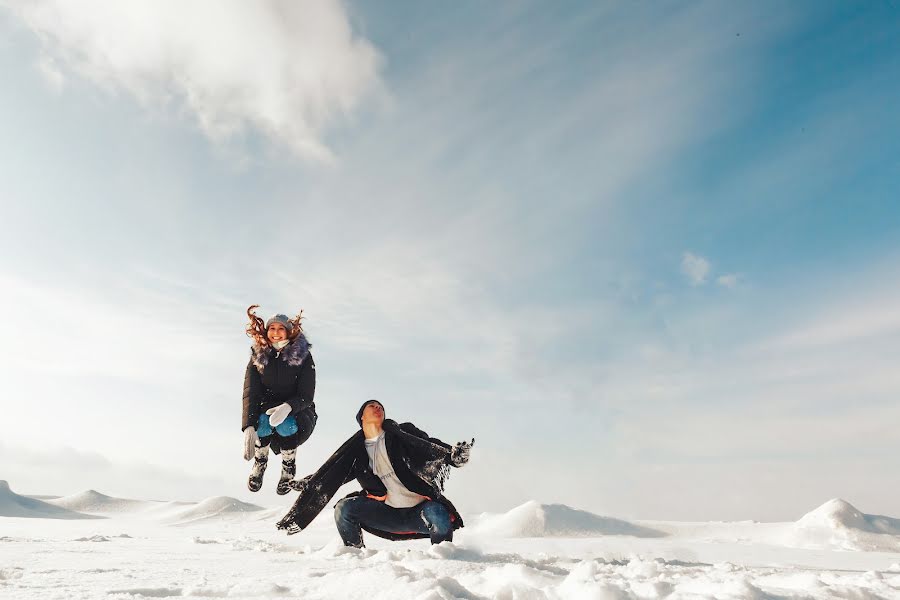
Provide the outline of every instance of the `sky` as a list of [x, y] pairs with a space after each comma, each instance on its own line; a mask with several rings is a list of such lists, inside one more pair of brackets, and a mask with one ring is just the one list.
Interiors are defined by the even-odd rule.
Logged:
[[0, 0], [0, 311], [6, 318], [0, 346], [0, 475], [19, 493], [65, 495], [91, 488], [115, 496], [191, 500], [224, 494], [270, 506], [291, 502], [272, 493], [277, 475], [270, 473], [260, 494], [247, 492], [240, 426], [241, 389], [249, 348], [245, 309], [259, 303], [261, 314], [300, 312], [316, 359], [318, 426], [298, 455], [298, 472], [311, 472], [356, 429], [355, 412], [365, 398], [381, 399], [389, 418], [411, 422], [448, 442], [476, 438], [471, 463], [450, 479], [447, 494], [463, 510], [500, 512], [534, 498], [622, 518], [700, 520], [793, 520], [832, 497], [842, 497], [867, 513], [900, 516], [900, 370], [900, 37], [900, 9], [892, 2], [698, 3], [463, 2], [448, 4], [299, 1], [80, 2]]

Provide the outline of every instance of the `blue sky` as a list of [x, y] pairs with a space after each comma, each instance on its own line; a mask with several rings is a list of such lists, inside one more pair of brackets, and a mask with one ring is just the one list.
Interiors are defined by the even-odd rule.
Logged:
[[627, 517], [690, 519], [793, 519], [831, 497], [842, 496], [866, 512], [900, 515], [897, 484], [900, 377], [894, 374], [900, 339], [900, 215], [899, 10], [889, 3], [621, 4], [545, 3], [425, 5], [401, 3], [388, 10], [363, 3], [209, 3], [70, 6], [45, 0], [33, 3], [1, 1], [0, 182], [0, 277], [8, 323], [0, 373], [9, 384], [0, 401], [8, 428], [0, 444], [4, 476], [19, 492], [72, 493], [91, 487], [116, 495], [195, 499], [220, 493], [276, 503], [243, 490], [247, 467], [240, 459], [239, 394], [247, 350], [243, 311], [254, 302], [265, 312], [304, 310], [319, 372], [319, 428], [300, 454], [300, 469], [313, 470], [353, 429], [352, 415], [365, 397], [383, 399], [389, 416], [411, 420], [444, 440], [478, 439], [472, 464], [453, 478], [451, 498], [471, 510], [504, 510], [531, 498]]

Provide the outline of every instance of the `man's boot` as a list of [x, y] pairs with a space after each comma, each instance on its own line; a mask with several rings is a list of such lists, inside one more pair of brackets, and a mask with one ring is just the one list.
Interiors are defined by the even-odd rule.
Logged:
[[291, 483], [294, 478], [296, 470], [295, 460], [296, 456], [296, 449], [290, 450], [282, 450], [281, 454], [282, 458], [282, 469], [280, 478], [276, 489], [277, 495], [286, 495], [292, 488]]
[[255, 452], [253, 464], [248, 481], [248, 489], [253, 492], [257, 492], [261, 489], [263, 477], [267, 466], [269, 450], [269, 445], [264, 446], [257, 446]]

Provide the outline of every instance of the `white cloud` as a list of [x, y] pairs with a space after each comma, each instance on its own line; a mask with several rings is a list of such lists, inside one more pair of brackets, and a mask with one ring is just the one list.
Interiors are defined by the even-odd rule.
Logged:
[[[793, 482], [795, 445], [807, 450], [823, 437], [794, 439], [779, 420], [803, 427], [791, 404], [855, 402], [898, 389], [888, 361], [889, 343], [850, 365], [837, 356], [777, 351], [768, 360], [721, 348], [718, 332], [727, 331], [727, 348], [772, 331], [795, 331], [750, 308], [670, 304], [647, 310], [608, 299], [612, 307], [580, 304], [573, 298], [544, 308], [527, 294], [511, 300], [511, 293], [557, 264], [578, 232], [583, 205], [628, 200], [630, 179], [663, 168], [695, 138], [727, 123], [728, 112], [708, 110], [728, 86], [709, 76], [715, 58], [730, 55], [715, 41], [723, 38], [700, 18], [666, 22], [665, 34], [632, 47], [627, 29], [603, 56], [623, 55], [622, 61], [594, 61], [598, 76], [575, 94], [570, 86], [532, 88], [539, 75], [563, 73], [552, 52], [570, 32], [519, 31], [519, 38], [541, 42], [516, 46], [506, 29], [503, 43], [474, 43], [468, 30], [464, 42], [423, 49], [425, 67], [397, 79], [394, 111], [382, 114], [342, 148], [341, 166], [310, 186], [292, 185], [297, 195], [266, 207], [285, 212], [284, 232], [242, 247], [238, 229], [214, 229], [222, 257], [210, 262], [169, 253], [157, 270], [203, 288], [225, 288], [234, 296], [211, 304], [206, 291], [159, 310], [159, 284], [133, 278], [134, 296], [110, 300], [84, 283], [74, 285], [76, 293], [1, 280], [24, 300], [6, 309], [56, 315], [78, 356], [64, 358], [47, 377], [69, 376], [51, 396], [28, 370], [40, 348], [12, 337], [1, 355], [13, 390], [3, 410], [7, 415], [27, 417], [29, 408], [17, 399], [24, 393], [55, 402], [62, 443], [132, 461], [137, 451], [159, 464], [176, 464], [191, 472], [217, 475], [242, 488], [247, 470], [236, 454], [241, 442], [235, 423], [247, 341], [241, 334], [245, 304], [263, 302], [263, 311], [305, 308], [319, 366], [320, 426], [300, 457], [301, 471], [314, 469], [346, 434], [360, 397], [385, 396], [395, 414], [410, 418], [439, 437], [477, 435], [482, 455], [453, 485], [465, 497], [508, 499], [509, 487], [497, 484], [494, 457], [508, 457], [514, 427], [549, 407], [565, 427], [591, 428], [591, 455], [605, 455], [599, 444], [624, 451], [606, 464], [611, 476], [577, 481], [574, 474], [596, 467], [560, 449], [572, 433], [545, 435], [552, 444], [518, 457], [529, 464], [566, 465], [552, 479], [546, 500], [588, 504], [603, 498], [615, 512], [645, 516], [681, 504], [683, 517], [744, 518], [760, 514], [719, 499], [733, 481], [769, 475], [772, 463], [735, 473], [730, 464], [698, 466], [706, 457], [751, 455], [761, 444], [739, 433], [747, 412], [722, 410], [715, 419], [703, 419], [710, 405], [754, 406], [766, 412], [757, 437], [778, 436], [787, 474], [770, 481], [765, 492], [749, 488], [739, 502], [756, 503]], [[131, 431], [86, 436], [68, 431], [82, 419], [103, 420], [110, 403], [139, 405], [140, 423]], [[726, 285], [706, 258], [685, 252], [682, 268], [694, 284]], [[100, 365], [90, 355], [105, 348], [104, 326], [143, 334]], [[201, 331], [215, 331], [214, 339], [167, 327], [189, 313], [203, 316]], [[204, 439], [188, 457], [173, 456], [170, 439], [186, 439], [202, 426]], [[842, 448], [852, 448], [870, 435], [863, 419], [852, 419], [857, 426], [843, 432]], [[285, 237], [296, 235], [294, 259], [251, 262], [261, 256], [278, 257]], [[660, 458], [680, 451], [690, 462], [655, 475]], [[70, 491], [106, 485], [99, 471], [75, 465], [91, 478]], [[548, 187], [585, 193], [560, 194], [562, 204], [546, 205]], [[108, 374], [115, 388], [74, 376]], [[695, 495], [676, 499], [657, 490], [694, 489]], [[684, 435], [659, 422], [660, 418], [685, 423]], [[841, 432], [831, 420], [815, 419], [825, 433]], [[615, 283], [617, 267], [607, 265], [596, 271]], [[16, 482], [35, 470], [21, 459]], [[890, 497], [873, 477], [865, 485]], [[221, 284], [222, 273], [240, 273], [227, 285]], [[709, 426], [724, 427], [701, 444]], [[34, 481], [53, 480], [48, 466]], [[596, 433], [616, 424], [607, 440]], [[454, 419], [443, 417], [452, 401]], [[877, 420], [897, 414], [880, 410]], [[835, 480], [825, 472], [816, 481]]]
[[734, 289], [738, 285], [739, 281], [739, 275], [731, 273], [719, 276], [716, 281], [718, 285], [730, 289]]
[[690, 252], [685, 252], [682, 257], [681, 268], [683, 272], [694, 286], [705, 284], [710, 271], [711, 266], [708, 260], [702, 256], [696, 255]]
[[223, 477], [222, 471], [210, 472], [188, 471], [190, 466], [180, 465], [169, 468], [138, 460], [112, 460], [101, 454], [70, 447], [45, 446], [39, 449], [8, 445], [0, 442], [0, 459], [5, 468], [0, 477], [7, 480], [18, 494], [36, 494], [69, 495], [91, 488], [116, 496], [148, 499], [199, 500], [210, 496], [234, 493], [234, 486]]
[[[136, 382], [154, 381], [165, 371], [168, 378], [192, 377], [178, 368], [188, 360], [193, 365], [214, 366], [222, 357], [221, 339], [214, 328], [221, 325], [222, 312], [209, 309], [193, 318], [193, 324], [204, 329], [201, 337], [183, 323], [183, 314], [190, 309], [185, 305], [163, 306], [156, 304], [152, 292], [142, 292], [143, 297], [131, 299], [128, 304], [105, 298], [101, 292], [36, 284], [20, 278], [0, 274], [0, 283], [9, 294], [0, 299], [0, 310], [8, 314], [22, 314], [26, 322], [48, 322], [54, 331], [66, 331], [64, 340], [54, 339], [53, 344], [61, 351], [55, 354], [53, 377], [106, 375], [112, 372]], [[23, 380], [22, 374], [35, 374], [40, 371], [32, 357], [46, 350], [47, 340], [42, 336], [24, 336], [14, 346], [6, 345], [0, 348], [0, 374], [7, 369], [19, 371], [18, 382]], [[23, 382], [15, 386], [16, 391], [24, 391], [29, 384]], [[40, 381], [45, 382], [52, 377], [42, 377]], [[115, 351], [125, 347], [128, 351]]]
[[853, 297], [844, 299], [820, 310], [804, 323], [795, 326], [783, 333], [767, 340], [760, 345], [761, 351], [778, 351], [797, 350], [807, 351], [812, 348], [842, 348], [851, 344], [864, 342], [869, 349], [877, 341], [889, 341], [885, 351], [890, 352], [892, 347], [900, 333], [900, 289], [882, 289], [859, 293]]
[[304, 159], [331, 161], [333, 156], [321, 137], [327, 126], [356, 109], [378, 85], [379, 54], [369, 42], [354, 33], [343, 4], [336, 0], [307, 0], [272, 2], [244, 2], [240, 0], [191, 0], [176, 3], [139, 0], [127, 2], [40, 0], [35, 1], [3, 0], [40, 38], [45, 56], [39, 63], [52, 82], [60, 81], [60, 70], [45, 68], [54, 64], [76, 73], [111, 92], [126, 91], [147, 106], [184, 108], [213, 140], [224, 140], [239, 134], [256, 133], [285, 146]]
[[45, 55], [41, 57], [37, 64], [38, 69], [43, 76], [49, 87], [56, 93], [60, 93], [64, 87], [65, 83], [65, 77], [54, 60], [50, 57]]

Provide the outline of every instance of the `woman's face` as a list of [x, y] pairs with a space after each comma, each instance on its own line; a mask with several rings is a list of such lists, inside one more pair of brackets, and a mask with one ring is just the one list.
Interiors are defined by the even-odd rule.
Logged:
[[287, 331], [283, 325], [279, 323], [272, 323], [267, 330], [267, 334], [268, 340], [272, 343], [288, 339]]

